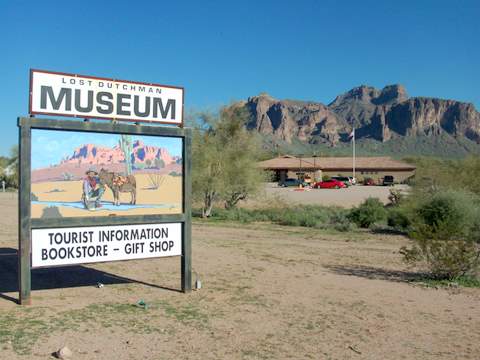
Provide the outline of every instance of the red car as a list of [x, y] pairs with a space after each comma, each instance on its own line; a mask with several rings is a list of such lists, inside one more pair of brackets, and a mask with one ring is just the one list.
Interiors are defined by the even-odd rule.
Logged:
[[366, 186], [375, 186], [376, 184], [374, 180], [375, 179], [369, 178], [365, 178], [363, 184]]
[[313, 188], [320, 188], [329, 189], [333, 188], [337, 189], [341, 188], [345, 188], [347, 187], [344, 182], [338, 180], [332, 179], [330, 179], [330, 180], [318, 182], [314, 184]]

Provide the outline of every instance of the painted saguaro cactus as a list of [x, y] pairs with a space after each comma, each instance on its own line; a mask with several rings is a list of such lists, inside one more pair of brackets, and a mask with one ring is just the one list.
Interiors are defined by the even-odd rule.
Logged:
[[132, 159], [133, 147], [132, 140], [130, 135], [121, 135], [121, 138], [119, 142], [120, 147], [124, 155], [125, 161], [125, 166], [127, 176], [132, 174]]

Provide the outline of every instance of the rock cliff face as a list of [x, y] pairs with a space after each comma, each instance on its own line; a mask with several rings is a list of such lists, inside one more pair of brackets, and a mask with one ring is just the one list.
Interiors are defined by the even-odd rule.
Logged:
[[242, 104], [251, 113], [251, 119], [247, 126], [262, 133], [290, 142], [295, 138], [305, 142], [316, 143], [320, 142], [334, 145], [347, 139], [347, 135], [355, 128], [357, 138], [371, 138], [381, 141], [387, 141], [395, 137], [434, 136], [446, 133], [456, 137], [465, 137], [480, 144], [480, 114], [472, 104], [452, 100], [418, 97], [409, 98], [404, 87], [400, 85], [390, 85], [380, 90], [367, 86], [357, 87], [339, 96], [327, 106], [320, 103], [285, 100], [277, 100], [268, 95], [261, 95], [250, 98]]
[[345, 131], [345, 123], [333, 112], [326, 106], [320, 103], [287, 100], [279, 101], [267, 95], [262, 95], [249, 98], [245, 105], [252, 115], [251, 121], [247, 125], [248, 128], [255, 129], [264, 134], [270, 134], [278, 138], [291, 142], [294, 137], [302, 141], [324, 141], [334, 144], [338, 142], [340, 138], [339, 132]]

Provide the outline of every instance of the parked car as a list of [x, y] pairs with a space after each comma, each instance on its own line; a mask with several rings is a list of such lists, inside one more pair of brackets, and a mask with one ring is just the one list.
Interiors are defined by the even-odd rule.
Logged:
[[376, 184], [374, 180], [375, 179], [369, 178], [365, 178], [363, 181], [363, 185], [368, 186], [375, 186]]
[[332, 176], [331, 178], [342, 182], [348, 187], [354, 185], [352, 178], [343, 176]]
[[304, 186], [308, 186], [308, 184], [302, 180], [290, 178], [288, 178], [283, 181], [284, 182], [280, 182], [279, 181], [278, 186], [283, 187], [300, 186], [300, 185]]
[[336, 180], [337, 179], [331, 179], [329, 180], [323, 181], [315, 183], [313, 187], [316, 188], [321, 188], [326, 189], [333, 188], [337, 189], [341, 188], [345, 188], [347, 187], [344, 182]]
[[393, 186], [394, 184], [394, 177], [390, 175], [386, 175], [383, 179], [383, 185], [386, 186]]

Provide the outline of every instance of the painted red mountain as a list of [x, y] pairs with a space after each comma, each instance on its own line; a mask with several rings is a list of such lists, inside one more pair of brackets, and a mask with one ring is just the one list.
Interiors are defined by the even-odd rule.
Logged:
[[[119, 145], [112, 148], [99, 146], [92, 144], [85, 144], [75, 149], [73, 155], [66, 158], [61, 161], [61, 164], [70, 164], [83, 165], [87, 164], [92, 165], [112, 165], [126, 162], [124, 155]], [[143, 168], [154, 167], [159, 160], [163, 161], [164, 166], [171, 164], [176, 162], [177, 158], [172, 156], [167, 149], [159, 147], [146, 145], [141, 140], [137, 140], [133, 142], [132, 165], [135, 167], [139, 167]]]

